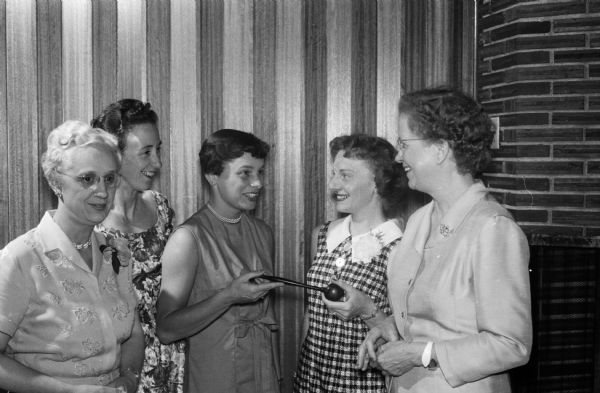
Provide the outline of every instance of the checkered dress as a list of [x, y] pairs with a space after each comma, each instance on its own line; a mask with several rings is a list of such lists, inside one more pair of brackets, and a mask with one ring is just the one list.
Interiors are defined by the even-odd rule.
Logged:
[[[310, 319], [308, 334], [302, 346], [299, 363], [294, 383], [294, 393], [316, 393], [323, 392], [381, 393], [386, 391], [384, 378], [381, 373], [373, 369], [362, 371], [355, 368], [359, 346], [368, 331], [367, 325], [358, 317], [348, 321], [343, 321], [329, 312], [322, 301], [320, 292], [309, 290], [308, 307], [307, 311]], [[328, 253], [326, 241], [327, 232], [330, 222], [320, 228], [318, 236], [317, 252], [308, 274], [308, 284], [322, 287], [328, 285], [333, 277], [350, 284], [372, 298], [379, 309], [389, 315], [391, 312], [387, 296], [387, 283], [386, 272], [389, 253], [399, 239], [393, 241], [382, 248], [380, 254], [367, 263], [352, 261], [351, 236], [347, 238], [335, 248], [332, 253]], [[345, 265], [339, 269], [334, 263], [340, 257], [345, 259]]]

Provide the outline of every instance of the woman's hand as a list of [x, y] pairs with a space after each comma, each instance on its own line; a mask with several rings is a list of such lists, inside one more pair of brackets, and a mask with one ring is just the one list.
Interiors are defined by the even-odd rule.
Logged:
[[73, 393], [120, 393], [127, 391], [121, 390], [118, 388], [108, 386], [90, 385], [74, 385], [72, 390], [69, 390]]
[[396, 327], [396, 325], [393, 316], [389, 316], [369, 331], [360, 346], [358, 351], [357, 368], [364, 371], [368, 368], [370, 364], [375, 367], [380, 367], [377, 363], [378, 357], [378, 351], [379, 347], [386, 343], [396, 342], [402, 339]]
[[342, 320], [347, 321], [363, 314], [371, 314], [378, 309], [377, 308], [372, 299], [361, 291], [342, 281], [332, 281], [336, 284], [343, 288], [345, 293], [345, 296], [342, 301], [338, 301], [336, 302], [327, 300], [322, 293], [322, 298], [323, 302], [330, 312], [338, 316]]
[[265, 272], [259, 271], [257, 272], [250, 272], [241, 275], [232, 281], [225, 289], [228, 298], [232, 304], [252, 303], [262, 298], [272, 289], [285, 285], [281, 283], [275, 283], [269, 282], [265, 283], [259, 282], [259, 277]]
[[117, 391], [127, 393], [135, 393], [137, 389], [138, 385], [138, 380], [134, 373], [130, 373], [128, 374], [123, 374], [108, 385], [117, 388]]
[[405, 341], [397, 341], [395, 342], [389, 342], [380, 346], [377, 352], [377, 362], [384, 375], [401, 376], [416, 366], [421, 366], [421, 356], [426, 345], [426, 343], [409, 343]]

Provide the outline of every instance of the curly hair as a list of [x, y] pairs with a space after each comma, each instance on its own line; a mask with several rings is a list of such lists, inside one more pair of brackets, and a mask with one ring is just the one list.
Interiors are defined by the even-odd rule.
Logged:
[[158, 121], [158, 116], [151, 107], [151, 103], [145, 103], [136, 99], [128, 98], [109, 104], [105, 109], [91, 121], [92, 127], [102, 129], [117, 137], [119, 149], [122, 151], [126, 148], [126, 143], [127, 135], [133, 126], [148, 123], [156, 125]]
[[113, 154], [119, 166], [121, 162], [121, 153], [118, 147], [116, 137], [101, 129], [91, 127], [87, 124], [83, 122], [75, 120], [68, 120], [50, 132], [47, 139], [47, 150], [42, 154], [41, 163], [44, 175], [53, 192], [59, 197], [62, 189], [62, 185], [56, 170], [64, 163], [70, 149], [78, 147], [86, 147], [91, 146], [96, 148]]
[[381, 198], [384, 216], [390, 218], [402, 215], [406, 208], [406, 193], [408, 189], [406, 175], [401, 164], [395, 161], [397, 151], [390, 142], [380, 137], [363, 134], [354, 134], [335, 137], [329, 144], [330, 153], [332, 161], [342, 150], [344, 157], [366, 161], [373, 172], [377, 192]]
[[442, 87], [422, 90], [403, 95], [399, 104], [399, 113], [408, 116], [408, 124], [411, 130], [424, 138], [432, 140], [444, 140], [448, 142], [453, 152], [459, 173], [477, 176], [482, 172], [491, 160], [491, 145], [494, 135], [494, 127], [491, 120], [482, 107], [472, 98], [466, 94], [457, 90]]
[[266, 143], [251, 133], [246, 132], [233, 129], [221, 129], [211, 134], [202, 144], [199, 155], [202, 172], [205, 175], [209, 174], [220, 175], [222, 172], [226, 163], [240, 157], [245, 153], [249, 153], [254, 157], [260, 159], [265, 159], [270, 151], [270, 146]]

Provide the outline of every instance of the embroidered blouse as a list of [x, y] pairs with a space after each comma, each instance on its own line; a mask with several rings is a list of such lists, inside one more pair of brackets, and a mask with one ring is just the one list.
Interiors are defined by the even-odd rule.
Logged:
[[48, 211], [43, 217], [38, 226], [9, 243], [0, 253], [0, 331], [10, 336], [6, 354], [25, 366], [72, 384], [85, 384], [106, 385], [118, 376], [121, 354], [121, 344], [130, 336], [133, 324], [136, 301], [132, 286], [131, 266], [121, 267], [119, 274], [115, 274], [109, 256], [105, 259], [98, 246], [105, 243], [103, 236], [95, 231], [92, 235], [93, 265], [91, 270], [81, 257], [68, 238], [52, 218], [54, 211]]

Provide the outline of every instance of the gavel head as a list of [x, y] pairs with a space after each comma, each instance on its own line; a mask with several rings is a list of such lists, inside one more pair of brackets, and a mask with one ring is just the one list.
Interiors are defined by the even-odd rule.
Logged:
[[336, 302], [343, 298], [345, 294], [344, 290], [339, 285], [332, 283], [330, 283], [324, 292], [325, 298], [331, 301], [336, 301]]

